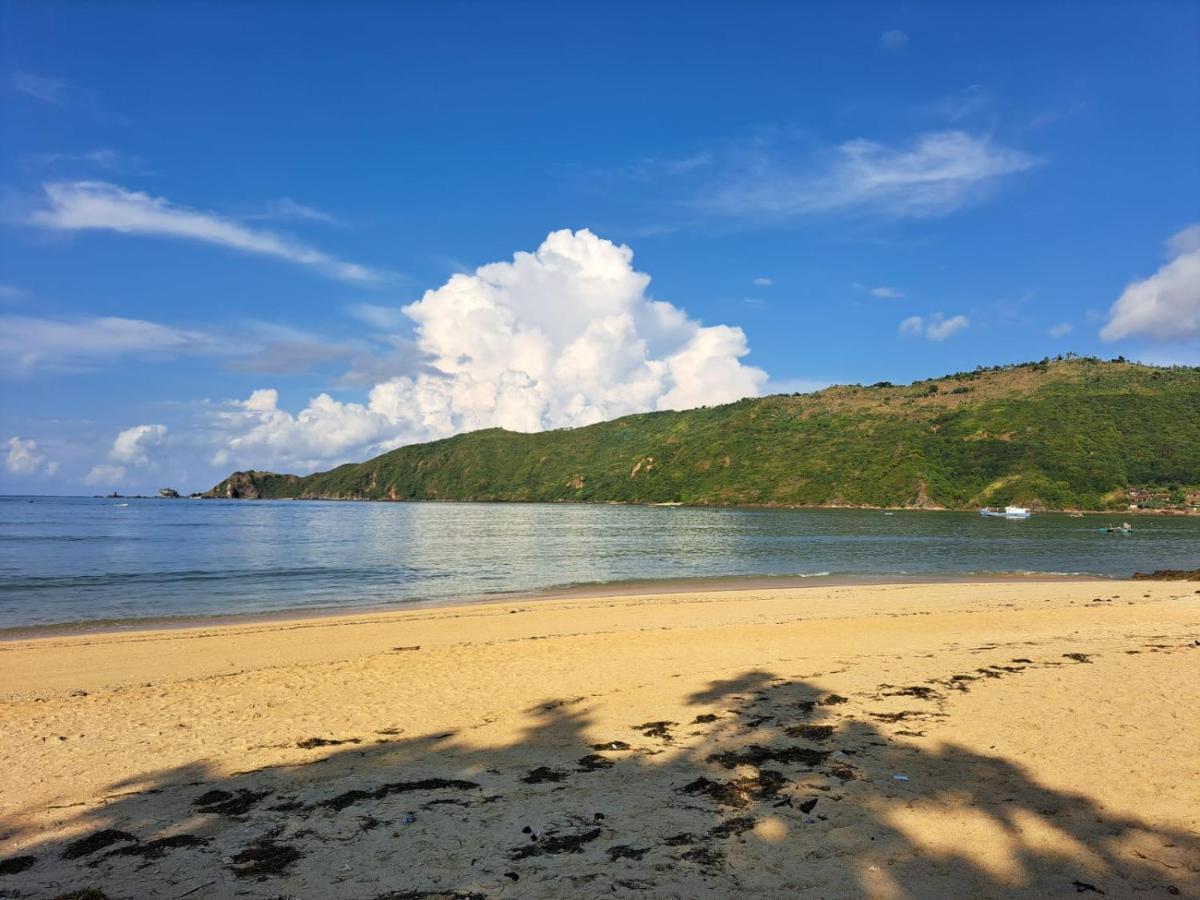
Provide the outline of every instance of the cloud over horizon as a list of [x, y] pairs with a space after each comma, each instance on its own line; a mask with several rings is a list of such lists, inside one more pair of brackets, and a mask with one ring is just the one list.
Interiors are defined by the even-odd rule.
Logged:
[[1175, 234], [1167, 243], [1167, 262], [1152, 276], [1130, 284], [1109, 310], [1107, 323], [1100, 331], [1101, 339], [1109, 342], [1133, 336], [1142, 336], [1163, 342], [1200, 338], [1200, 224], [1194, 224]]
[[[458, 274], [400, 310], [413, 327], [415, 348], [425, 359], [423, 372], [384, 380], [371, 388], [367, 403], [344, 403], [322, 393], [297, 415], [278, 409], [276, 391], [264, 388], [216, 413], [216, 425], [227, 434], [213, 462], [325, 464], [353, 452], [377, 452], [405, 443], [495, 426], [526, 432], [585, 425], [631, 413], [721, 403], [761, 393], [767, 373], [739, 361], [749, 350], [741, 328], [699, 324], [678, 307], [648, 297], [649, 276], [632, 268], [633, 251], [583, 230], [551, 232], [535, 252], [517, 252], [511, 261], [480, 266], [473, 274]], [[367, 317], [378, 323], [394, 320], [373, 308]]]

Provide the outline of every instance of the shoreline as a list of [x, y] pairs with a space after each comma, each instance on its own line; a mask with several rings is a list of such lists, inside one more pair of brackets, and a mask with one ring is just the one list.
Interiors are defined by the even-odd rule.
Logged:
[[[724, 504], [690, 503], [679, 501], [637, 501], [560, 499], [548, 500], [524, 499], [414, 498], [320, 497], [232, 498], [199, 493], [167, 498], [151, 495], [119, 495], [115, 497], [96, 495], [30, 495], [18, 494], [0, 495], [4, 498], [32, 500], [40, 499], [135, 500], [192, 500], [251, 503], [262, 502], [367, 503], [451, 504], [456, 503], [478, 505], [488, 504], [608, 506], [711, 510], [764, 510], [797, 511], [834, 510], [933, 513], [977, 513], [981, 507], [899, 506], [836, 504], [772, 504], [734, 503]], [[1140, 516], [1192, 517], [1200, 515], [1200, 509], [1124, 509], [1047, 508], [1033, 511], [1035, 515]]]
[[1196, 582], [1021, 580], [700, 590], [455, 606], [331, 618], [41, 639], [0, 645], [0, 890], [19, 896], [54, 896], [91, 889], [110, 897], [333, 897], [350, 900], [405, 896], [490, 898], [807, 896], [858, 899], [946, 896], [1064, 897], [1089, 884], [1110, 897], [1200, 895], [1199, 721], [1190, 712], [1200, 704], [1200, 588]]
[[0, 627], [0, 649], [7, 643], [74, 637], [276, 624], [303, 623], [335, 619], [393, 615], [411, 611], [455, 609], [511, 603], [561, 601], [630, 597], [647, 594], [730, 593], [764, 590], [814, 589], [835, 587], [1001, 583], [1006, 582], [1113, 582], [1133, 579], [1083, 573], [1010, 572], [1002, 573], [927, 575], [832, 575], [821, 573], [806, 575], [740, 575], [596, 582], [534, 590], [499, 593], [477, 597], [417, 600], [388, 604], [276, 609], [253, 612], [95, 620]]

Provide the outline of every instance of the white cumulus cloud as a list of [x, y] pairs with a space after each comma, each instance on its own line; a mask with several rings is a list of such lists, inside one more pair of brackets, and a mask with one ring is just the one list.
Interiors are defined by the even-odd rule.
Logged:
[[969, 327], [969, 319], [964, 315], [955, 315], [947, 318], [941, 313], [937, 313], [927, 318], [919, 315], [910, 316], [901, 321], [898, 330], [901, 335], [919, 337], [924, 337], [928, 340], [938, 342], [943, 341]]
[[109, 453], [110, 458], [116, 462], [144, 466], [149, 463], [149, 453], [151, 449], [162, 445], [168, 433], [167, 426], [159, 424], [147, 424], [132, 427], [121, 431], [116, 438]]
[[767, 373], [741, 362], [749, 349], [742, 329], [724, 325], [704, 326], [674, 305], [648, 297], [649, 276], [633, 269], [633, 252], [586, 230], [552, 232], [535, 252], [518, 252], [511, 261], [484, 265], [471, 274], [459, 274], [400, 310], [413, 328], [413, 342], [425, 361], [420, 373], [375, 383], [365, 404], [341, 402], [323, 393], [296, 415], [278, 408], [277, 394], [263, 389], [218, 414], [218, 425], [227, 435], [213, 460], [218, 464], [234, 461], [244, 465], [322, 464], [410, 442], [495, 426], [523, 432], [584, 425], [630, 413], [722, 403], [761, 393]]
[[7, 450], [5, 461], [5, 468], [9, 473], [17, 475], [31, 475], [41, 471], [48, 475], [53, 475], [58, 469], [58, 462], [47, 462], [45, 455], [39, 452], [39, 445], [37, 441], [32, 439], [23, 439], [18, 436], [12, 436], [5, 443]]
[[1129, 285], [1109, 310], [1107, 323], [1100, 332], [1102, 340], [1111, 341], [1134, 336], [1143, 336], [1162, 341], [1200, 339], [1200, 223], [1178, 232], [1167, 243], [1168, 260], [1154, 275]]
[[94, 181], [50, 182], [43, 186], [48, 205], [33, 212], [29, 220], [32, 224], [55, 230], [108, 230], [120, 233], [170, 237], [219, 245], [249, 253], [270, 256], [313, 268], [331, 277], [350, 282], [368, 282], [378, 278], [379, 274], [359, 264], [339, 260], [320, 250], [267, 230], [252, 228], [218, 214], [174, 204], [165, 198], [129, 190], [110, 183]]

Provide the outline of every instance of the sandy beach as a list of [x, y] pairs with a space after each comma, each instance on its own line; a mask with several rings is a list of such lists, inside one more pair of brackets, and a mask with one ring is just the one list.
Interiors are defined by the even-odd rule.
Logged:
[[1200, 897], [1200, 583], [1028, 580], [987, 583], [872, 585], [588, 597], [183, 629], [50, 637], [0, 643], [0, 897], [204, 898], [781, 897]]

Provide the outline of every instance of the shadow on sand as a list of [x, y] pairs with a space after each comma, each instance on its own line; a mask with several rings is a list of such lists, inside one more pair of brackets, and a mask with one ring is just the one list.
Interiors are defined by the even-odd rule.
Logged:
[[62, 812], [69, 839], [41, 840], [17, 819], [0, 822], [0, 840], [22, 849], [0, 861], [0, 897], [181, 898], [185, 897], [438, 898], [617, 896], [1009, 897], [1190, 895], [1200, 888], [1200, 840], [1129, 817], [1110, 814], [1085, 797], [1048, 789], [1034, 781], [1015, 763], [944, 744], [934, 751], [902, 736], [929, 714], [927, 688], [909, 688], [913, 711], [881, 718], [802, 682], [751, 670], [689, 696], [695, 720], [644, 722], [598, 740], [585, 701], [549, 701], [528, 712], [529, 726], [507, 746], [473, 747], [467, 734], [408, 737], [383, 732], [339, 746], [336, 736], [304, 742], [320, 759], [218, 778], [200, 761], [114, 786], [106, 803]]

